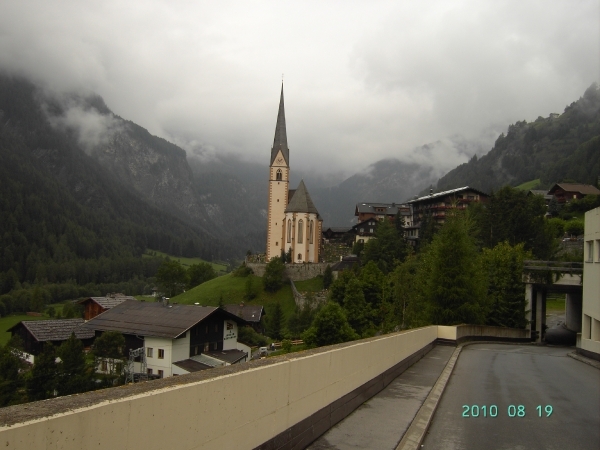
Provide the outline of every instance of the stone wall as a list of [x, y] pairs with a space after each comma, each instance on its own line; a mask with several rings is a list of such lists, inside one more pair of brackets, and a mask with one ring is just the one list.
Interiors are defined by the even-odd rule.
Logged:
[[[306, 263], [302, 264], [286, 264], [285, 275], [288, 279], [295, 281], [301, 281], [310, 279], [323, 274], [328, 264], [329, 263]], [[261, 277], [265, 274], [266, 264], [262, 263], [253, 263], [247, 262], [246, 265], [253, 270], [254, 274]]]

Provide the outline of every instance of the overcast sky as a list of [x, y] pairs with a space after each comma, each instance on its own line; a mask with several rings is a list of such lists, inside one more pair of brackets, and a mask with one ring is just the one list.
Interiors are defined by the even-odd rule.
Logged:
[[[99, 93], [114, 112], [184, 147], [206, 155], [236, 153], [247, 159], [268, 164], [274, 131], [282, 74], [284, 78], [287, 127], [292, 169], [343, 172], [357, 171], [382, 158], [394, 157], [403, 160], [426, 160], [448, 170], [469, 157], [455, 150], [451, 142], [464, 139], [480, 143], [488, 151], [498, 134], [511, 123], [563, 111], [564, 107], [579, 98], [591, 83], [600, 80], [600, 4], [599, 0], [481, 1], [225, 1], [55, 1], [3, 0], [0, 10], [0, 67], [33, 76], [57, 90], [90, 90]], [[441, 140], [437, 151], [424, 156], [414, 148]]]

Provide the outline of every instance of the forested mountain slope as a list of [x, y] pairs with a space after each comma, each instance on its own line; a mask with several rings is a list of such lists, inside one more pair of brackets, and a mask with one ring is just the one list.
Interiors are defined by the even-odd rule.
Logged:
[[531, 123], [523, 121], [510, 125], [506, 134], [501, 134], [490, 152], [478, 159], [475, 155], [468, 163], [460, 165], [438, 180], [437, 189], [441, 191], [467, 185], [489, 192], [505, 185], [515, 186], [527, 181], [540, 178], [542, 187], [548, 187], [552, 184], [566, 179], [596, 185], [600, 170], [600, 89], [595, 82], [579, 100], [566, 107], [562, 115], [552, 114], [546, 118], [540, 117]]
[[[153, 270], [139, 257], [147, 247], [178, 255], [199, 256], [208, 259], [230, 257], [237, 250], [199, 226], [195, 226], [142, 200], [133, 187], [121, 183], [118, 177], [83, 150], [81, 141], [75, 131], [52, 124], [54, 104], [41, 98], [43, 94], [33, 85], [25, 80], [4, 76], [0, 80], [0, 217], [0, 290], [5, 293], [17, 282], [39, 282], [60, 283], [68, 281], [80, 284], [123, 281], [135, 275], [146, 276]], [[87, 100], [100, 109], [105, 108], [101, 99], [92, 97]]]

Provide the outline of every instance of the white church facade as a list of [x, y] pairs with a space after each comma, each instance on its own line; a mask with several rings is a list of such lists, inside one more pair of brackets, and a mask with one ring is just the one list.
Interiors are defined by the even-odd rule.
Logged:
[[267, 261], [291, 251], [292, 263], [316, 263], [320, 260], [322, 224], [322, 220], [302, 180], [296, 190], [289, 190], [290, 169], [285, 118], [283, 90], [282, 84], [274, 141], [271, 153], [269, 176], [268, 203], [268, 219], [266, 257]]

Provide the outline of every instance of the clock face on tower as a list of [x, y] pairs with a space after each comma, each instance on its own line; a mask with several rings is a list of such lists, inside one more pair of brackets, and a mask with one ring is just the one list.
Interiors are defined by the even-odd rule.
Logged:
[[279, 157], [280, 158], [277, 158], [276, 162], [280, 164], [283, 162], [283, 158]]

